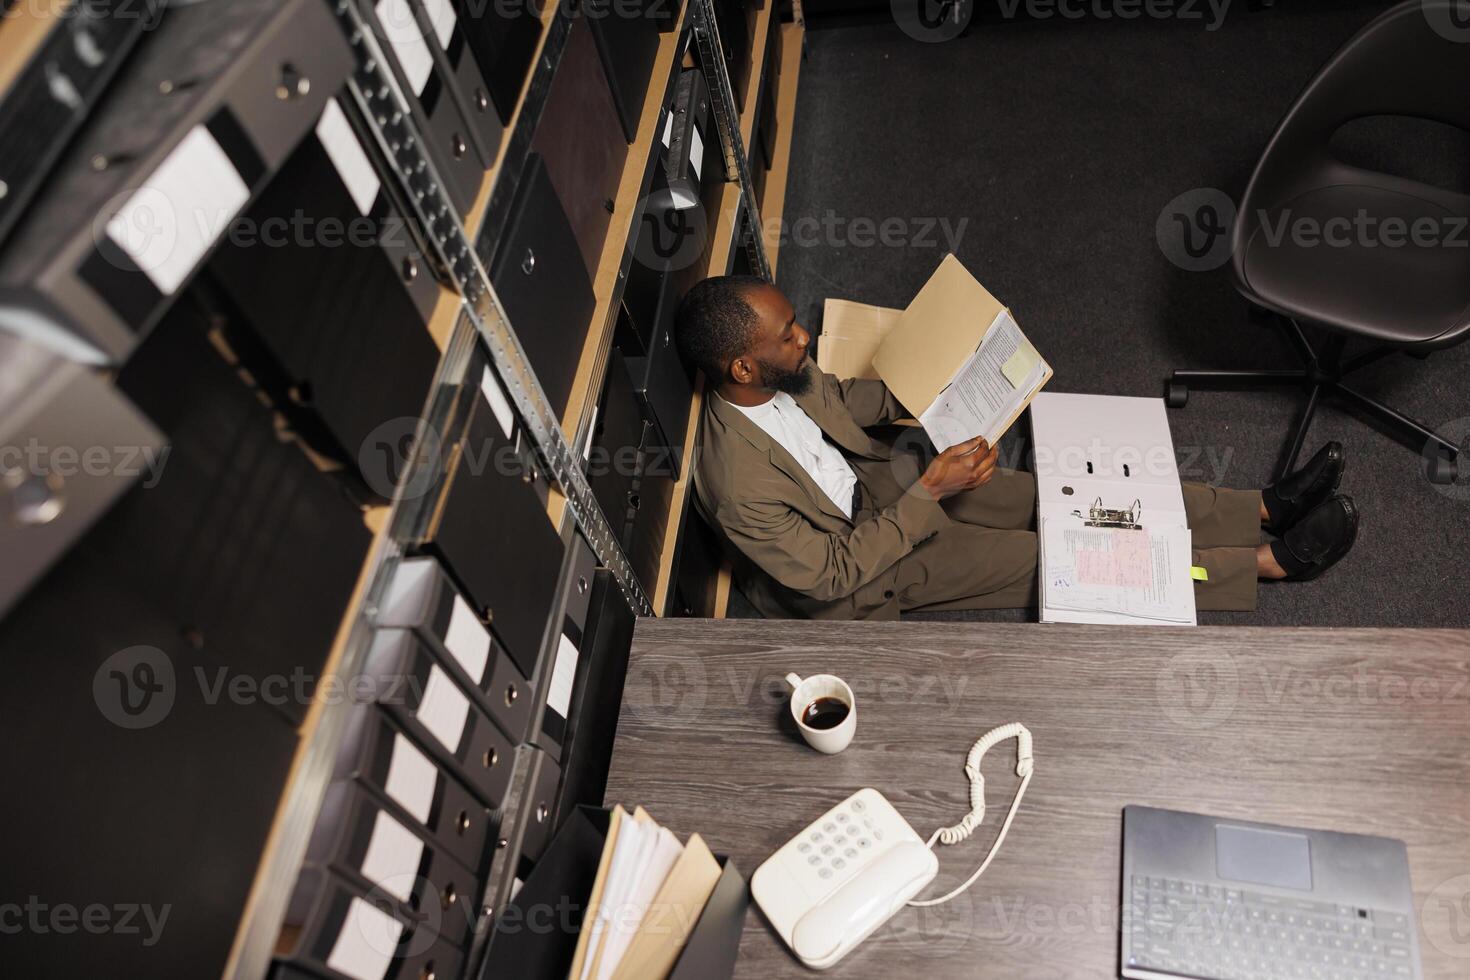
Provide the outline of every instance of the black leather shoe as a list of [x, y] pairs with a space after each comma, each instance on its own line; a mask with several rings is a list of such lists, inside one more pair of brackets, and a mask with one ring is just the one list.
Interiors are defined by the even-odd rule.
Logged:
[[1329, 441], [1305, 464], [1281, 480], [1265, 489], [1262, 494], [1268, 515], [1267, 528], [1278, 534], [1294, 526], [1298, 520], [1335, 492], [1340, 485], [1345, 464], [1343, 448], [1338, 441]]
[[1359, 514], [1351, 498], [1345, 495], [1334, 495], [1310, 511], [1279, 539], [1271, 544], [1273, 556], [1286, 572], [1288, 581], [1305, 581], [1317, 577], [1346, 555], [1355, 542], [1359, 521]]

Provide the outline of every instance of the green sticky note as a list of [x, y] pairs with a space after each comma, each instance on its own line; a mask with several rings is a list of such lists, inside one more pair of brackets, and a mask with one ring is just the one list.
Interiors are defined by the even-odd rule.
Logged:
[[1209, 581], [1208, 570], [1200, 566], [1191, 566], [1190, 570], [1191, 578], [1196, 581]]
[[1037, 365], [1039, 358], [1037, 351], [1029, 342], [1023, 340], [1020, 346], [1002, 365], [1002, 372], [1013, 387], [1019, 388]]

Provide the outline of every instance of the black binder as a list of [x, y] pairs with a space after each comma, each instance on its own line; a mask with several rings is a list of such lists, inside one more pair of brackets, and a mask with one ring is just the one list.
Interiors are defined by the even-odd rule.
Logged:
[[517, 667], [432, 557], [402, 560], [382, 602], [375, 624], [380, 628], [410, 628], [460, 684], [475, 695], [481, 706], [516, 745], [525, 738], [534, 708], [532, 684]]
[[[424, 537], [423, 550], [441, 559], [524, 676], [533, 676], [554, 605], [564, 546], [546, 511], [543, 492], [547, 481], [536, 469], [525, 470], [516, 457], [498, 452], [506, 443], [503, 431], [488, 402], [477, 395], [473, 410], [451, 460], [445, 488]], [[515, 472], [501, 472], [503, 461], [511, 460]]]
[[654, 63], [658, 52], [660, 32], [667, 29], [670, 18], [656, 16], [665, 9], [677, 16], [673, 0], [651, 0], [645, 3], [631, 4], [626, 0], [586, 0], [582, 11], [592, 28], [612, 92], [626, 141], [631, 144], [636, 137], [637, 128]]
[[271, 976], [277, 980], [360, 980], [365, 973], [388, 980], [425, 980], [429, 978], [459, 978], [463, 967], [463, 952], [452, 944], [439, 938], [433, 930], [417, 928], [418, 920], [379, 889], [371, 889], [318, 865], [306, 864], [300, 872], [288, 908], [276, 954], [278, 960]]
[[380, 710], [368, 704], [355, 708], [349, 718], [334, 771], [334, 780], [355, 780], [367, 788], [405, 823], [412, 822], [459, 862], [478, 876], [488, 869], [490, 846], [499, 824], [500, 814], [479, 802], [450, 770], [442, 768]]
[[584, 346], [596, 300], [575, 233], [540, 154], [529, 153], [512, 205], [510, 218], [490, 266], [491, 281], [551, 407], [559, 414], [565, 410]]
[[428, 929], [455, 946], [463, 946], [472, 932], [478, 912], [478, 883], [475, 875], [453, 858], [415, 824], [375, 798], [366, 789], [353, 782], [335, 782], [327, 788], [307, 850], [307, 862], [330, 867], [349, 880], [358, 880], [371, 890], [389, 895], [416, 919], [417, 929]]
[[410, 632], [385, 629], [375, 634], [361, 675], [371, 681], [374, 700], [420, 747], [457, 775], [488, 807], [501, 808], [512, 779], [514, 746], [467, 693]]
[[502, 123], [509, 126], [542, 34], [542, 3], [532, 0], [521, 3], [489, 3], [484, 0], [454, 0], [455, 9], [462, 21], [469, 46], [489, 89], [491, 101]]

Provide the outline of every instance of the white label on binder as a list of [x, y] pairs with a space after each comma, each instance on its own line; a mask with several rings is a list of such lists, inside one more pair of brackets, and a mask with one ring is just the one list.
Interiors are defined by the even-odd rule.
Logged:
[[421, 28], [406, 0], [380, 0], [375, 9], [377, 18], [382, 28], [384, 36], [389, 43], [415, 96], [421, 95], [433, 66], [433, 57]]
[[662, 136], [662, 142], [665, 148], [670, 148], [672, 136], [673, 119], [674, 113], [671, 111], [665, 115], [665, 125]]
[[424, 845], [421, 840], [386, 812], [379, 811], [361, 868], [363, 876], [406, 903], [411, 895], [413, 884], [417, 877]]
[[106, 232], [163, 294], [172, 295], [228, 226], [249, 198], [249, 190], [228, 156], [202, 123], [189, 132], [148, 178], [107, 222]]
[[491, 644], [489, 633], [479, 621], [466, 601], [456, 594], [444, 642], [449, 652], [465, 670], [470, 678], [478, 684], [483, 681]]
[[524, 885], [523, 879], [517, 877], [513, 879], [512, 887], [510, 893], [510, 898], [513, 900]]
[[426, 756], [403, 736], [395, 733], [394, 741], [385, 788], [388, 796], [401, 805], [421, 822], [427, 824], [431, 811], [438, 780], [438, 770]]
[[433, 26], [441, 48], [447, 50], [456, 22], [456, 16], [449, 0], [425, 0], [424, 6]]
[[481, 388], [507, 440], [512, 438], [515, 417], [514, 412], [500, 384], [490, 369], [485, 367], [481, 382]]
[[431, 734], [452, 753], [456, 751], [462, 738], [469, 708], [469, 701], [442, 669], [436, 665], [432, 667], [417, 714], [418, 719]]
[[704, 147], [703, 139], [698, 126], [691, 126], [692, 134], [689, 158], [696, 180], [701, 179], [701, 170]]
[[547, 705], [564, 719], [569, 717], [569, 708], [574, 685], [579, 652], [574, 644], [566, 635], [561, 635], [548, 691]]
[[316, 134], [361, 214], [366, 216], [370, 211], [380, 188], [380, 181], [371, 162], [337, 101], [333, 99], [328, 101], [315, 130]]
[[360, 898], [353, 897], [339, 934], [327, 959], [327, 967], [355, 980], [383, 980], [402, 935], [403, 925], [395, 918]]

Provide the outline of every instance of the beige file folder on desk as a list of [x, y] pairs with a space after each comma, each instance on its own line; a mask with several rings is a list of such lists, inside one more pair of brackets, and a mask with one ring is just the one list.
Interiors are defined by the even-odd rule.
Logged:
[[[1140, 625], [1194, 625], [1195, 615], [1188, 530], [1178, 470], [1162, 399], [1041, 392], [1030, 402], [1038, 495], [1040, 621]], [[1106, 510], [1135, 510], [1142, 532], [1092, 528], [1088, 523], [1091, 509], [1098, 500]], [[1110, 609], [1079, 608], [1072, 595], [1088, 590], [1093, 599], [1116, 587], [1127, 600]], [[1117, 553], [1061, 554], [1062, 536], [1070, 529], [1070, 543], [1089, 548], [1118, 546]], [[1124, 606], [1151, 611], [1148, 616], [1119, 611]], [[1156, 611], [1167, 607], [1168, 619]]]

